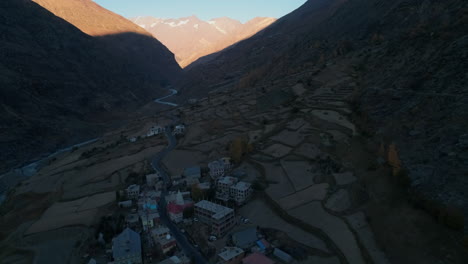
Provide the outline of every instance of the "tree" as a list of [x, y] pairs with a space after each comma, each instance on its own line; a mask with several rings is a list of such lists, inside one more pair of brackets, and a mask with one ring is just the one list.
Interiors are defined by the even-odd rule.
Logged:
[[253, 151], [253, 145], [248, 143], [248, 140], [244, 137], [239, 137], [235, 139], [234, 139], [229, 146], [230, 155], [232, 160], [236, 163], [239, 163], [242, 159], [244, 155]]
[[189, 218], [193, 217], [194, 213], [194, 207], [187, 207], [189, 208], [185, 208], [183, 212], [183, 218]]
[[192, 199], [197, 202], [203, 199], [205, 195], [203, 191], [197, 185], [193, 185], [191, 189], [191, 191]]
[[388, 152], [388, 161], [389, 165], [393, 168], [393, 175], [395, 176], [399, 174], [401, 170], [401, 161], [399, 158], [398, 151], [396, 147], [395, 143], [391, 143], [393, 144], [390, 144]]

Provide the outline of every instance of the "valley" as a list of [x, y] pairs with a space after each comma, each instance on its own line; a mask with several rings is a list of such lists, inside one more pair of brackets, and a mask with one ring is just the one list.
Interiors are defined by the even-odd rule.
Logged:
[[128, 20], [88, 0], [6, 0], [0, 7], [0, 73], [0, 148], [0, 264], [88, 263], [237, 264], [279, 263], [286, 264], [406, 264], [421, 263], [464, 264], [468, 262], [468, 204], [467, 193], [468, 121], [466, 117], [468, 57], [468, 2], [459, 0], [425, 1], [310, 0], [282, 18], [257, 17], [245, 23], [226, 17], [204, 21], [195, 16], [171, 19], [138, 16]]

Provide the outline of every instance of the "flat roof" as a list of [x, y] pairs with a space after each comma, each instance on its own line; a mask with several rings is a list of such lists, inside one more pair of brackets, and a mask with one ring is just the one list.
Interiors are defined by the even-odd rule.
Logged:
[[244, 252], [241, 248], [233, 247], [226, 247], [224, 251], [217, 255], [225, 261], [228, 261], [244, 253]]
[[248, 190], [251, 186], [251, 184], [247, 182], [238, 182], [238, 183], [230, 187], [233, 188], [243, 191]]
[[233, 212], [233, 209], [214, 203], [210, 202], [206, 200], [203, 200], [195, 204], [196, 207], [199, 207], [214, 213], [211, 217], [215, 219], [220, 219], [227, 215], [228, 214]]
[[229, 176], [226, 176], [219, 178], [218, 183], [229, 184], [235, 184], [237, 182], [237, 178]]

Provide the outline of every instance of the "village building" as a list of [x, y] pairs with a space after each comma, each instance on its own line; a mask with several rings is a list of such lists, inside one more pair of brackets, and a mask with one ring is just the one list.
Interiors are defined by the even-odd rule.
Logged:
[[165, 132], [165, 128], [161, 126], [157, 125], [152, 127], [151, 127], [146, 136], [148, 137], [152, 137], [153, 136], [158, 135]]
[[201, 177], [201, 168], [198, 166], [194, 166], [196, 167], [192, 167], [184, 169], [183, 176], [187, 186], [191, 186], [195, 184], [198, 184]]
[[146, 231], [152, 228], [160, 222], [160, 217], [159, 213], [155, 212], [150, 213], [146, 212], [139, 212], [140, 219], [144, 230]]
[[205, 182], [197, 184], [197, 186], [200, 190], [205, 191], [207, 191], [211, 189], [211, 183], [209, 182]]
[[161, 180], [161, 176], [159, 172], [155, 172], [157, 173], [151, 174], [146, 175], [146, 182], [148, 186], [152, 187], [156, 185], [156, 183], [160, 181]]
[[223, 157], [223, 158], [208, 163], [208, 167], [210, 170], [210, 175], [212, 179], [216, 179], [220, 177], [225, 175], [225, 173], [229, 171], [232, 167], [231, 158], [227, 157]]
[[285, 252], [278, 248], [275, 248], [273, 252], [273, 255], [279, 259], [286, 263], [290, 263], [294, 261], [293, 257]]
[[256, 246], [250, 251], [255, 252], [259, 252], [263, 254], [267, 253], [271, 251], [271, 247], [270, 243], [263, 238], [256, 242]]
[[159, 247], [163, 254], [165, 254], [167, 253], [177, 246], [177, 243], [174, 237], [173, 237], [169, 234], [167, 234], [167, 235], [163, 237], [157, 237], [159, 238], [155, 239], [155, 243], [158, 244]]
[[224, 176], [224, 177], [219, 178], [217, 182], [216, 197], [218, 199], [226, 202], [231, 198], [230, 195], [230, 188], [237, 183], [238, 179], [233, 177], [228, 176]]
[[[167, 207], [167, 211], [170, 218], [173, 222], [178, 223], [182, 222], [183, 220], [183, 212], [185, 209], [193, 206], [193, 202], [184, 199], [184, 194], [179, 191], [176, 193], [172, 193], [166, 196]], [[186, 192], [185, 195], [190, 195], [190, 192]]]
[[126, 201], [122, 201], [118, 203], [118, 206], [121, 208], [128, 208], [132, 207], [133, 203], [132, 200], [128, 200]]
[[155, 241], [161, 238], [165, 238], [166, 236], [170, 234], [170, 230], [165, 226], [161, 225], [151, 230], [151, 234], [153, 238]]
[[158, 263], [161, 264], [187, 264], [191, 263], [189, 258], [188, 258], [185, 256], [173, 256], [171, 257], [166, 259]]
[[112, 253], [114, 260], [114, 264], [127, 264], [129, 263], [138, 264], [142, 263], [141, 246], [141, 239], [139, 234], [127, 227], [123, 232], [113, 239], [112, 244]]
[[251, 254], [242, 260], [242, 264], [274, 264], [275, 262], [269, 258], [264, 255], [260, 253], [254, 253], [252, 254]]
[[222, 176], [224, 176], [225, 170], [224, 164], [221, 161], [218, 160], [208, 163], [209, 173], [212, 179], [217, 179]]
[[138, 226], [139, 224], [139, 218], [138, 214], [128, 214], [126, 217], [126, 224], [131, 227], [133, 227], [133, 228]]
[[257, 240], [258, 240], [257, 234], [257, 230], [255, 227], [251, 227], [238, 232], [232, 234], [232, 241], [235, 246], [241, 248], [245, 250], [249, 249], [255, 245]]
[[167, 209], [168, 215], [172, 222], [179, 223], [183, 221], [183, 212], [185, 208], [184, 205], [180, 205], [173, 203], [171, 203], [167, 205]]
[[195, 204], [195, 216], [202, 222], [212, 227], [212, 233], [220, 237], [223, 236], [231, 229], [235, 226], [235, 217], [234, 210], [208, 201], [207, 200], [203, 200]]
[[218, 260], [219, 258], [218, 264], [240, 264], [245, 254], [244, 250], [241, 249], [236, 247], [225, 247], [222, 252], [218, 254]]
[[176, 126], [175, 127], [173, 131], [173, 135], [184, 135], [185, 133], [185, 129], [186, 131], [185, 125], [181, 124]]
[[140, 191], [140, 186], [138, 185], [133, 184], [133, 185], [128, 186], [126, 190], [127, 197], [130, 199], [137, 199], [139, 197]]
[[238, 205], [245, 203], [251, 196], [253, 192], [252, 186], [250, 183], [244, 182], [237, 182], [235, 185], [231, 185], [229, 190], [230, 198], [235, 201]]

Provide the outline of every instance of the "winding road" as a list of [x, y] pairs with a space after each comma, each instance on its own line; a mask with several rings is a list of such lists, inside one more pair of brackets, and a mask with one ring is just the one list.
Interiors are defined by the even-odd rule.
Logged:
[[[177, 141], [170, 128], [171, 126], [175, 125], [180, 121], [175, 116], [170, 116], [172, 123], [166, 127], [165, 134], [168, 140], [168, 146], [160, 152], [151, 160], [151, 164], [154, 170], [159, 172], [164, 180], [164, 185], [158, 207], [160, 216], [161, 222], [168, 227], [178, 244], [187, 256], [191, 258], [196, 264], [204, 264], [209, 263], [202, 255], [197, 248], [196, 248], [189, 242], [187, 238], [175, 224], [168, 218], [166, 207], [167, 206], [165, 198], [168, 192], [167, 188], [171, 184], [171, 180], [168, 174], [160, 165], [161, 160], [176, 147]], [[171, 89], [172, 94], [155, 100], [156, 103], [174, 106], [178, 106], [175, 104], [160, 101], [176, 94], [177, 94], [177, 90]]]
[[174, 103], [161, 101], [163, 100], [173, 96], [179, 93], [178, 92], [178, 91], [174, 89], [170, 89], [168, 90], [172, 93], [168, 95], [154, 100], [155, 103], [164, 104], [162, 105], [167, 105], [175, 107], [179, 106], [178, 105]]

